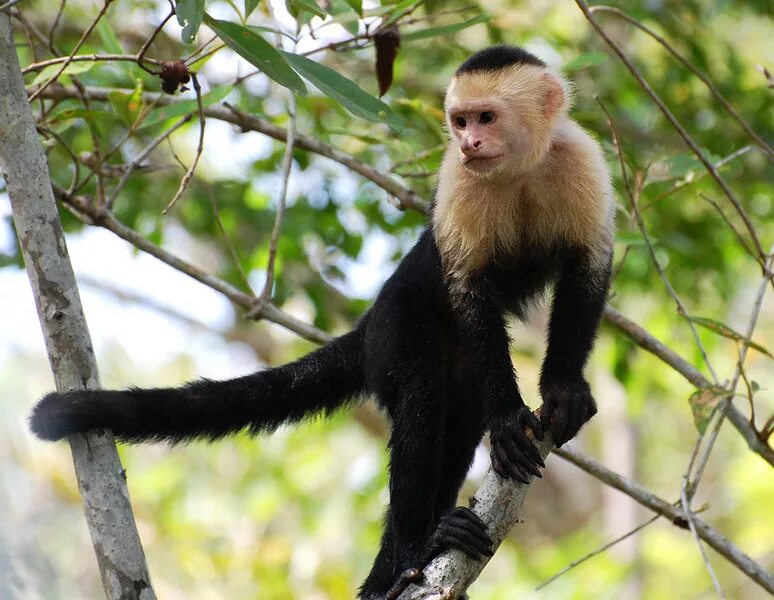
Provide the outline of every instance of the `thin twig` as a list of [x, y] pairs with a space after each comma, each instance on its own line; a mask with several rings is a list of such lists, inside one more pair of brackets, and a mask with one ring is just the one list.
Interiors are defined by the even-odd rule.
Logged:
[[115, 201], [119, 193], [123, 188], [127, 181], [134, 171], [156, 147], [171, 135], [175, 131], [191, 120], [193, 115], [190, 112], [179, 120], [172, 126], [155, 138], [129, 163], [123, 175], [116, 185], [106, 203], [107, 209], [112, 209]]
[[60, 55], [54, 43], [54, 38], [60, 22], [66, 4], [66, 0], [60, 0], [59, 7], [50, 27], [47, 42], [48, 48], [54, 56]]
[[[605, 467], [599, 463], [577, 451], [566, 446], [552, 452], [578, 467], [604, 483], [626, 494], [640, 504], [665, 517], [680, 527], [686, 528], [686, 516], [682, 509], [664, 500], [633, 481]], [[694, 524], [699, 537], [767, 591], [774, 594], [774, 574], [769, 571], [743, 552], [729, 540], [701, 519], [694, 517]]]
[[46, 81], [34, 92], [27, 99], [31, 102], [41, 94], [50, 84], [58, 79], [68, 66], [74, 59], [76, 54], [101, 19], [106, 13], [113, 0], [105, 0], [103, 6], [96, 17], [84, 32], [72, 50], [69, 56], [62, 62], [61, 66], [53, 76]]
[[166, 24], [176, 13], [173, 9], [159, 24], [137, 53], [135, 59], [139, 67], [146, 71], [155, 75], [157, 73], [145, 67], [144, 58], [145, 53]]
[[210, 200], [211, 205], [216, 222], [220, 230], [227, 248], [236, 268], [240, 275], [246, 288], [252, 296], [256, 296], [248, 277], [242, 266], [241, 262], [235, 248], [231, 242], [228, 232], [222, 220], [217, 199], [211, 185], [203, 180], [198, 182], [205, 190]]
[[[611, 132], [619, 159], [630, 203], [630, 208], [635, 218], [638, 227], [648, 249], [651, 260], [663, 282], [667, 291], [677, 306], [678, 314], [685, 318], [688, 314], [676, 291], [671, 284], [650, 240], [647, 230], [639, 210], [637, 199], [633, 189], [629, 187], [622, 147], [616, 126], [604, 104], [597, 98], [598, 103], [606, 116]], [[702, 343], [695, 325], [692, 321], [686, 319], [693, 336], [694, 340], [711, 375], [714, 382], [718, 381], [707, 352]], [[638, 182], [637, 189], [641, 189], [642, 180], [638, 176], [634, 176]]]
[[[81, 54], [62, 57], [57, 57], [30, 64], [22, 69], [23, 74], [39, 71], [49, 66], [59, 64], [66, 63], [64, 68], [71, 63], [78, 62], [137, 62], [137, 55], [117, 54]], [[158, 66], [164, 64], [161, 60], [144, 57], [143, 60]], [[52, 79], [56, 79], [61, 73], [57, 73]], [[42, 90], [36, 90], [36, 94], [42, 93]]]
[[204, 148], [205, 118], [201, 96], [201, 88], [196, 74], [191, 72], [191, 78], [196, 95], [198, 110], [200, 128], [199, 133], [198, 143], [195, 156], [191, 164], [181, 180], [178, 190], [170, 201], [163, 210], [162, 214], [166, 215], [169, 210], [173, 207], [182, 195], [187, 187], [193, 175]]
[[691, 501], [687, 494], [688, 480], [687, 476], [682, 478], [681, 489], [680, 502], [690, 530], [693, 536], [705, 566], [709, 574], [718, 595], [722, 600], [726, 600], [726, 596], [721, 586], [717, 576], [706, 554], [703, 543], [697, 531], [695, 519], [691, 506]]
[[535, 588], [535, 591], [539, 591], [568, 572], [592, 558], [599, 555], [642, 530], [662, 517], [660, 514], [657, 514], [646, 521], [622, 535], [578, 559], [574, 560], [565, 567], [544, 581]]
[[732, 204], [744, 222], [755, 247], [759, 263], [762, 268], [766, 260], [766, 255], [763, 249], [754, 226], [738, 198], [705, 155], [701, 149], [650, 85], [618, 44], [610, 38], [593, 16], [585, 0], [574, 0], [581, 11], [592, 26], [621, 60], [643, 89], [687, 145], [698, 158]]
[[266, 274], [266, 281], [260, 297], [265, 302], [271, 298], [276, 264], [277, 247], [285, 214], [287, 195], [295, 145], [296, 113], [296, 99], [294, 93], [290, 91], [288, 101], [288, 122], [287, 135], [282, 167], [282, 183], [277, 205], [277, 209], [269, 246], [269, 253]]
[[[667, 190], [657, 195], [646, 205], [642, 207], [641, 212], [645, 212], [661, 200], [684, 188], [693, 184], [701, 180], [709, 174], [704, 170], [696, 176], [686, 177], [681, 178], [677, 183]], [[719, 169], [735, 159], [745, 154], [754, 148], [750, 145], [746, 145], [720, 159], [714, 164], [715, 168]]]
[[732, 231], [743, 248], [752, 258], [757, 260], [756, 254], [738, 230], [726, 215], [719, 203], [710, 197], [700, 191], [698, 195], [714, 207], [721, 217], [722, 219]]
[[[719, 416], [708, 438], [694, 475], [689, 477], [694, 465], [693, 459], [689, 464], [686, 472], [689, 478], [688, 493], [692, 497], [695, 492], [702, 477], [723, 422], [732, 403], [732, 399], [737, 387], [741, 371], [745, 361], [762, 306], [766, 291], [768, 287], [768, 279], [764, 278], [759, 287], [751, 312], [750, 317], [739, 354], [739, 359], [735, 373], [728, 387], [728, 397], [723, 399], [718, 405], [714, 412]], [[770, 249], [770, 254], [765, 264], [766, 270], [771, 270], [774, 260], [774, 244]], [[697, 441], [697, 448], [705, 436], [701, 435]]]
[[707, 75], [695, 66], [675, 49], [672, 45], [650, 28], [616, 7], [601, 5], [595, 5], [588, 10], [592, 14], [598, 12], [613, 14], [633, 25], [657, 41], [691, 72], [700, 79], [728, 114], [733, 118], [764, 153], [770, 161], [774, 161], [774, 149], [759, 136], [722, 94]]

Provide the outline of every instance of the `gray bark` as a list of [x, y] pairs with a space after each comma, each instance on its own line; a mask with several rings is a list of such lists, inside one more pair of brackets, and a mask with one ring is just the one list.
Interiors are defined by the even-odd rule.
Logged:
[[[59, 391], [99, 388], [99, 379], [90, 339], [52, 190], [46, 158], [38, 136], [19, 67], [9, 15], [0, 11], [0, 166], [11, 202], [15, 226], [35, 299], [52, 370]], [[77, 479], [83, 502], [84, 510], [107, 598], [151, 600], [155, 598], [129, 500], [125, 476], [110, 431], [70, 437]]]
[[[412, 584], [400, 595], [398, 600], [453, 600], [460, 597], [479, 576], [490, 559], [474, 560], [457, 550], [452, 549], [436, 557], [424, 570], [424, 579], [418, 584]], [[490, 468], [477, 492], [471, 500], [471, 510], [487, 524], [487, 532], [494, 542], [493, 551], [497, 549], [515, 524], [519, 522], [519, 512], [530, 488], [530, 484], [523, 484], [510, 480], [503, 480]], [[536, 444], [544, 460], [555, 446], [547, 433], [543, 441]]]

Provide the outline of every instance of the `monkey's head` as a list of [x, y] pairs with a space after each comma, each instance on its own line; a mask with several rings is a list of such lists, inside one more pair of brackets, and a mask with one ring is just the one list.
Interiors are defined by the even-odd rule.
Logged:
[[520, 48], [508, 46], [494, 46], [481, 51], [470, 57], [457, 69], [446, 93], [445, 108], [447, 123], [452, 136], [450, 151], [456, 153], [465, 172], [475, 177], [496, 178], [500, 175], [510, 177], [526, 172], [535, 167], [546, 154], [550, 146], [552, 128], [558, 117], [566, 114], [569, 107], [569, 84], [559, 75], [549, 70], [544, 62]]

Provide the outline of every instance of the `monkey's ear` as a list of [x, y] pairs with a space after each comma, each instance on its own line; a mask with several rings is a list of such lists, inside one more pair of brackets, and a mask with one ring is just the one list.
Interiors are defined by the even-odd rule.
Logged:
[[544, 96], [543, 109], [544, 117], [551, 118], [556, 115], [565, 102], [565, 93], [562, 86], [553, 74], [547, 72], [542, 75], [542, 87]]

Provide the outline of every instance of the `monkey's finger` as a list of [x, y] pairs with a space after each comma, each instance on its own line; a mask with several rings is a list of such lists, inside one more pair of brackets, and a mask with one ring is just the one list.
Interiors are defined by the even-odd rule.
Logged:
[[443, 528], [441, 535], [444, 540], [451, 546], [455, 541], [462, 541], [482, 555], [487, 555], [491, 556], [493, 553], [492, 548], [492, 541], [483, 539], [477, 535], [472, 534], [470, 531], [463, 528], [449, 525]]
[[452, 517], [464, 519], [467, 521], [472, 523], [480, 528], [481, 530], [486, 531], [487, 527], [486, 523], [474, 512], [469, 507], [459, 506], [454, 509], [441, 519], [444, 519]]
[[504, 469], [502, 465], [498, 456], [497, 452], [493, 449], [490, 455], [491, 459], [491, 465], [493, 469], [501, 478], [506, 479], [508, 478], [508, 474]]
[[549, 401], [545, 401], [541, 408], [540, 415], [540, 420], [544, 430], [551, 430], [551, 421], [556, 407], [555, 403]]
[[537, 440], [542, 441], [544, 437], [544, 430], [541, 422], [530, 410], [525, 410], [521, 419], [523, 426], [530, 428]]
[[[534, 448], [522, 431], [518, 431], [514, 437], [509, 436], [504, 439], [502, 444], [508, 461], [519, 466], [524, 470], [538, 477], [541, 477], [538, 465], [536, 461], [525, 453], [526, 447], [523, 450], [516, 441], [524, 439], [529, 446], [534, 449]], [[537, 457], [542, 461], [539, 457], [539, 452]]]
[[538, 466], [545, 469], [545, 463], [539, 451], [528, 437], [524, 434], [515, 436], [514, 440], [521, 451], [524, 454]]
[[525, 484], [529, 483], [528, 477], [513, 463], [507, 458], [504, 450], [501, 447], [497, 446], [492, 451], [497, 453], [499, 464], [503, 472], [501, 476], [506, 479], [510, 478]]
[[492, 556], [493, 552], [491, 548], [479, 548], [474, 544], [470, 543], [466, 536], [457, 536], [452, 531], [447, 535], [441, 534], [442, 541], [446, 546], [458, 549], [474, 560], [478, 560], [482, 556]]
[[472, 520], [466, 517], [456, 516], [453, 513], [444, 517], [438, 527], [446, 530], [447, 527], [453, 528], [465, 531], [483, 543], [491, 546], [493, 542], [487, 533], [485, 526], [481, 523]]
[[545, 466], [539, 452], [522, 430], [507, 441], [506, 449], [512, 462], [514, 462], [530, 473], [538, 477], [542, 477], [539, 468]]
[[567, 441], [565, 435], [567, 428], [569, 415], [566, 406], [561, 406], [555, 411], [551, 425], [551, 428], [555, 442], [558, 447], [562, 445]]

